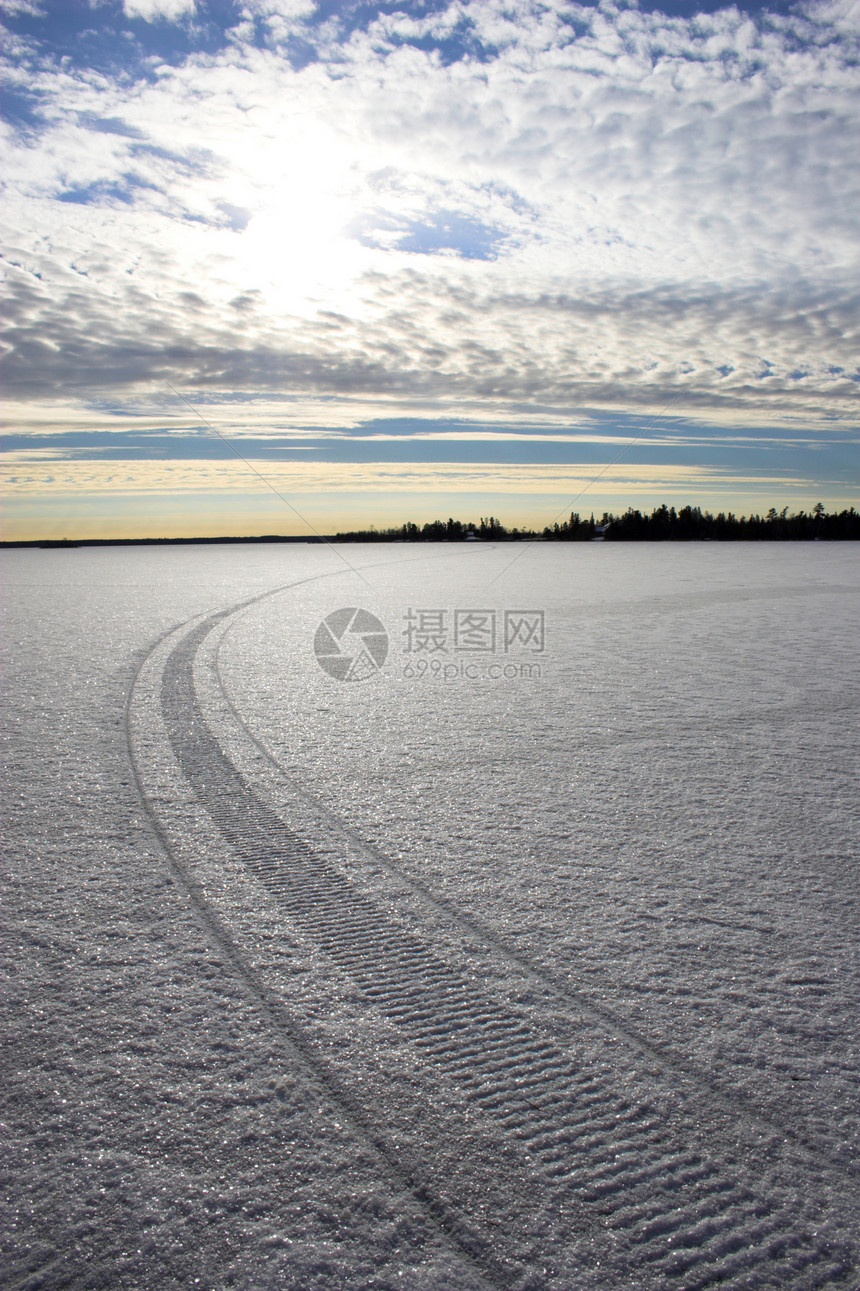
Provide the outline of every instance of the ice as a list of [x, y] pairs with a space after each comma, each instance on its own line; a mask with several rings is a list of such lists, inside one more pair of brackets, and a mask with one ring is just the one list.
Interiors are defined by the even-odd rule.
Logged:
[[[345, 546], [364, 582], [323, 546], [17, 551], [5, 553], [5, 1269], [9, 1287], [470, 1288], [848, 1287], [856, 1284], [858, 975], [857, 970], [857, 553], [854, 544]], [[406, 614], [414, 610], [545, 611], [546, 651], [485, 657], [540, 666], [515, 675], [407, 673]], [[316, 663], [313, 638], [326, 615], [357, 605], [387, 626], [390, 650], [381, 670], [341, 682]]]

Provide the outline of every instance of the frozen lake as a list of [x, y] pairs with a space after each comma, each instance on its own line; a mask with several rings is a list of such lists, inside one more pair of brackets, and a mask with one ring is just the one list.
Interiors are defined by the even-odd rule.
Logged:
[[6, 860], [5, 1265], [9, 1287], [382, 1289], [546, 1291], [857, 1287], [858, 1179], [858, 565], [856, 544], [616, 544], [135, 547], [5, 552]]

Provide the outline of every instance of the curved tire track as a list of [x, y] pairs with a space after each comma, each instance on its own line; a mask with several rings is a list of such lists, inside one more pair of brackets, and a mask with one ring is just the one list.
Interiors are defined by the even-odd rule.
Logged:
[[[392, 911], [380, 890], [364, 889], [302, 828], [293, 828], [251, 785], [217, 739], [198, 700], [194, 663], [214, 629], [252, 601], [208, 617], [160, 648], [136, 691], [132, 742], [141, 788], [167, 847], [213, 934], [305, 1059], [464, 1256], [478, 1262], [493, 1283], [514, 1287], [762, 1287], [811, 1288], [845, 1285], [854, 1260], [837, 1223], [828, 1230], [826, 1194], [804, 1170], [806, 1187], [795, 1186], [796, 1159], [717, 1108], [707, 1124], [677, 1089], [654, 1088], [653, 1074], [641, 1073], [636, 1052], [618, 1055], [604, 1018], [572, 1014], [560, 1029], [553, 1014], [520, 1004], [477, 954], [464, 956]], [[255, 968], [254, 953], [264, 921], [310, 946], [323, 978], [332, 966], [353, 991], [352, 1025], [371, 1019], [382, 1050], [351, 1035], [349, 1053], [339, 1050], [307, 997], [286, 990], [271, 964]], [[195, 877], [194, 842], [181, 839], [184, 810], [213, 826], [229, 876], [242, 872], [265, 900], [265, 917], [244, 905], [225, 926], [204, 884]], [[380, 1051], [394, 1057], [394, 1065], [376, 1061]]]
[[[727, 1114], [746, 1122], [751, 1133], [776, 1135], [815, 1162], [825, 1162], [853, 1188], [860, 1174], [860, 1165], [849, 1149], [835, 1156], [830, 1142], [761, 1106], [747, 1092], [720, 1079], [712, 1072], [704, 1070], [665, 1040], [655, 1041], [632, 1021], [608, 1005], [605, 998], [626, 988], [616, 980], [604, 974], [598, 983], [573, 976], [569, 970], [562, 974], [480, 921], [428, 887], [374, 844], [369, 843], [304, 787], [298, 787], [265, 740], [252, 730], [231, 698], [220, 667], [221, 645], [237, 621], [235, 616], [227, 621], [214, 646], [208, 648], [208, 669], [213, 679], [205, 708], [210, 722], [216, 708], [229, 714], [231, 721], [220, 725], [222, 735], [230, 724], [248, 736], [243, 757], [239, 742], [232, 739], [232, 754], [243, 774], [263, 797], [282, 798], [263, 782], [251, 745], [263, 755], [281, 786], [289, 782], [304, 836], [334, 835], [342, 845], [346, 843], [405, 884], [423, 906], [423, 913], [441, 915], [444, 923], [478, 937], [482, 945], [563, 1001], [565, 1007], [602, 1024], [621, 1042], [643, 1058], [675, 1073], [686, 1084], [688, 1096], [702, 1098], [709, 1109], [718, 1103]], [[681, 914], [675, 911], [672, 920], [696, 928], [705, 925], [736, 931], [749, 931], [761, 937], [777, 936], [777, 926], [735, 918], [713, 918], [700, 912]], [[494, 758], [482, 754], [472, 766], [490, 766]], [[779, 930], [781, 944], [792, 941], [791, 931]], [[662, 916], [642, 914], [642, 918], [658, 921]], [[809, 946], [804, 942], [798, 949], [805, 954]]]

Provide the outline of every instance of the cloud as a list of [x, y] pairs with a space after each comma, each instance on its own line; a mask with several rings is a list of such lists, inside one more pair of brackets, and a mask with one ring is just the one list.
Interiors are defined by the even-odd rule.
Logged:
[[195, 12], [196, 6], [195, 0], [123, 0], [123, 12], [130, 18], [141, 18], [148, 22], [153, 22], [162, 20], [172, 22]]
[[44, 8], [33, 0], [3, 0], [2, 8], [6, 15], [10, 17], [23, 14], [33, 16], [44, 16]]
[[321, 311], [314, 319], [279, 319], [276, 329], [251, 294], [213, 305], [199, 291], [187, 292], [164, 282], [157, 294], [140, 288], [134, 273], [105, 292], [99, 281], [99, 255], [53, 268], [47, 280], [22, 263], [9, 267], [7, 309], [16, 344], [4, 363], [8, 394], [37, 396], [176, 387], [191, 391], [276, 392], [307, 396], [394, 400], [402, 412], [440, 406], [510, 417], [531, 410], [570, 416], [583, 407], [659, 412], [680, 395], [684, 414], [789, 425], [801, 420], [818, 425], [854, 419], [857, 383], [850, 378], [854, 356], [854, 308], [851, 289], [845, 283], [796, 280], [773, 288], [693, 282], [645, 291], [636, 283], [605, 284], [573, 296], [568, 290], [491, 292], [471, 279], [454, 283], [408, 269], [370, 277], [364, 298], [376, 307], [359, 328], [347, 315]]
[[[213, 493], [267, 496], [272, 486], [291, 497], [312, 493], [349, 492], [436, 492], [440, 495], [477, 492], [542, 496], [573, 495], [594, 486], [594, 471], [585, 467], [531, 465], [505, 466], [497, 463], [433, 464], [370, 463], [358, 464], [252, 461], [253, 469], [236, 459], [220, 462], [205, 458], [177, 462], [40, 460], [29, 458], [3, 463], [4, 490], [11, 499], [28, 494], [99, 492], [119, 497], [125, 494], [158, 493]], [[809, 486], [803, 476], [782, 472], [767, 477], [694, 466], [632, 466], [620, 464], [608, 468], [601, 476], [596, 496], [610, 490], [634, 497], [641, 492], [693, 493], [769, 485], [779, 490]]]
[[[10, 128], [6, 172], [8, 330], [4, 362], [6, 389], [17, 398], [132, 398], [173, 385], [228, 401], [257, 393], [357, 408], [510, 417], [571, 417], [584, 408], [658, 412], [682, 391], [685, 414], [728, 423], [824, 426], [852, 421], [856, 392], [857, 125], [853, 94], [858, 35], [857, 13], [842, 3], [754, 19], [734, 8], [686, 19], [632, 9], [527, 2], [453, 5], [415, 13], [344, 9], [325, 19], [308, 5], [254, 1], [230, 30], [149, 61], [141, 72], [111, 74], [61, 62], [46, 39], [15, 48], [12, 83], [27, 92], [40, 133]], [[135, 1], [136, 17], [182, 19], [183, 40], [192, 40], [191, 5]]]

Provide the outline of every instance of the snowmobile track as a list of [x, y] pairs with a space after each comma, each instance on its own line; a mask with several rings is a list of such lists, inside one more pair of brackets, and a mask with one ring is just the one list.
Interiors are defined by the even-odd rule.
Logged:
[[[559, 1029], [552, 1014], [522, 1005], [476, 957], [457, 956], [427, 929], [405, 924], [372, 890], [365, 890], [303, 829], [294, 828], [249, 784], [208, 723], [194, 683], [197, 656], [213, 630], [252, 602], [245, 602], [183, 629], [164, 644], [149, 686], [140, 686], [139, 703], [164, 734], [161, 749], [149, 754], [130, 736], [142, 791], [167, 849], [178, 857], [176, 806], [167, 811], [162, 785], [154, 791], [147, 768], [170, 752], [196, 811], [202, 808], [228, 854], [267, 898], [288, 930], [355, 988], [359, 1017], [397, 1041], [389, 1053], [411, 1055], [400, 1074], [373, 1060], [372, 1044], [344, 1051], [330, 1044], [319, 1016], [257, 968], [244, 948], [254, 911], [226, 926], [185, 859], [176, 866], [216, 938], [316, 1074], [454, 1245], [495, 1285], [522, 1288], [728, 1288], [779, 1287], [799, 1291], [848, 1285], [854, 1265], [849, 1239], [828, 1219], [827, 1194], [805, 1168], [805, 1186], [798, 1187], [795, 1151], [718, 1106], [704, 1123], [701, 1105], [646, 1073], [636, 1043], [623, 1050], [603, 1019], [568, 1002], [568, 1025]], [[453, 1164], [451, 1135], [462, 1137], [463, 1151]]]

